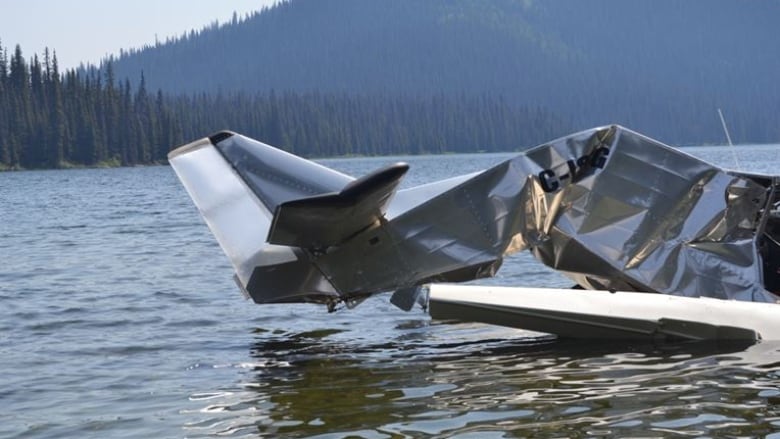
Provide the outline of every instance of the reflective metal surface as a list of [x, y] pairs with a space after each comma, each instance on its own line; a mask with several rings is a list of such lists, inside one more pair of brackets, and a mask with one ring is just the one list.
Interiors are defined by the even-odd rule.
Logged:
[[[777, 281], [774, 253], [780, 249], [773, 236], [776, 220], [773, 213], [775, 178], [729, 172], [617, 125], [580, 132], [532, 149], [482, 172], [394, 192], [406, 170], [403, 163], [357, 180], [235, 133], [222, 133], [172, 151], [169, 160], [236, 269], [239, 284], [257, 303], [306, 301], [353, 304], [372, 293], [396, 291], [393, 302], [409, 308], [417, 298], [417, 286], [432, 282], [458, 282], [495, 275], [505, 256], [528, 248], [539, 261], [565, 274], [581, 287], [771, 302], [777, 297], [763, 287]], [[229, 181], [231, 190], [219, 191]]]

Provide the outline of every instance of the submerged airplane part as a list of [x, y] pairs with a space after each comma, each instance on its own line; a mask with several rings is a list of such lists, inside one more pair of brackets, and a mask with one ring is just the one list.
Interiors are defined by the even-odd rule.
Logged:
[[758, 340], [780, 340], [780, 304], [725, 300], [702, 297], [697, 298], [636, 292], [583, 291], [570, 289], [476, 286], [471, 285], [431, 284], [430, 289], [429, 313], [433, 319], [478, 322], [553, 334], [568, 339], [612, 339], [660, 341], [701, 340], [740, 340], [754, 342]]
[[419, 300], [419, 286], [433, 282], [460, 282], [494, 275], [506, 255], [526, 249], [585, 289], [632, 291], [774, 303], [778, 283], [779, 219], [776, 211], [778, 178], [726, 171], [622, 127], [613, 126], [588, 130], [541, 145], [484, 171], [418, 187], [397, 190], [409, 165], [399, 163], [356, 179], [240, 135], [225, 131], [171, 151], [169, 161], [235, 268], [238, 285], [257, 303], [308, 302], [353, 304], [371, 294], [394, 291], [393, 302], [406, 309]]

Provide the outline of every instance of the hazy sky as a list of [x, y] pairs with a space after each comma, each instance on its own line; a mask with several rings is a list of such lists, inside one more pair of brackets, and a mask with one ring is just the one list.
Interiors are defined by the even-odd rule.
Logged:
[[167, 36], [177, 36], [191, 29], [199, 29], [215, 20], [222, 22], [229, 21], [235, 11], [240, 15], [274, 4], [276, 0], [49, 0], [3, 0], [0, 9], [0, 45], [12, 52], [19, 43], [27, 60], [36, 52], [42, 57], [45, 46], [56, 51], [61, 70], [79, 66], [80, 62], [97, 63], [107, 54], [118, 54], [119, 49], [139, 48], [145, 44], [153, 44], [156, 36], [163, 42]]

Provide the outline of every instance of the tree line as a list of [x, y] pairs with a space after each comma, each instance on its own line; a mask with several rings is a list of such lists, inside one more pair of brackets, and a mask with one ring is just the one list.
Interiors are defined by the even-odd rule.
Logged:
[[780, 57], [768, 55], [780, 51], [776, 21], [780, 14], [780, 1], [755, 0], [749, 8], [732, 0], [659, 1], [577, 0], [394, 0], [291, 0], [221, 25], [216, 24], [147, 46], [120, 52], [113, 65], [119, 76], [136, 78], [145, 71], [150, 88], [161, 88], [168, 93], [265, 92], [272, 89], [305, 92], [428, 96], [439, 92], [455, 100], [461, 94], [502, 96], [509, 102], [545, 108], [571, 121], [577, 130], [616, 122], [671, 144], [725, 143], [716, 109], [722, 108], [735, 142], [780, 142], [780, 81]]
[[29, 62], [24, 59], [20, 46], [16, 46], [10, 57], [7, 49], [0, 48], [0, 167], [13, 169], [22, 168], [50, 168], [86, 165], [129, 165], [155, 162], [164, 156], [170, 146], [163, 146], [177, 139], [172, 115], [165, 105], [162, 93], [152, 96], [146, 91], [144, 77], [134, 89], [129, 80], [117, 81], [110, 66], [104, 75], [77, 73], [74, 69], [61, 74], [55, 53], [46, 49], [41, 60], [36, 53]]
[[250, 92], [167, 94], [160, 90], [149, 92], [143, 73], [134, 86], [129, 79], [118, 80], [110, 61], [98, 68], [60, 72], [55, 52], [45, 51], [42, 59], [35, 55], [27, 61], [18, 45], [12, 53], [0, 46], [0, 169], [26, 169], [80, 166], [112, 166], [163, 163], [169, 149], [220, 130], [230, 129], [303, 156], [316, 157], [357, 155], [406, 154], [519, 150], [570, 132], [568, 123], [543, 108], [512, 105], [499, 96], [391, 95], [356, 95], [310, 92]]

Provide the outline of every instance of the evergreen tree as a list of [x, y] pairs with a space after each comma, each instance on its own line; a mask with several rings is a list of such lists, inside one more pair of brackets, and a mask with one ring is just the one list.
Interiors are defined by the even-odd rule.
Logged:
[[2, 45], [2, 41], [0, 39], [0, 168], [10, 165], [11, 162], [8, 136], [9, 130], [8, 120], [10, 103], [9, 98], [9, 93], [7, 85], [8, 79], [8, 68], [6, 51]]
[[105, 73], [105, 85], [103, 110], [105, 129], [105, 136], [107, 144], [107, 150], [108, 158], [114, 160], [118, 160], [122, 155], [121, 151], [122, 147], [120, 110], [120, 96], [117, 87], [117, 82], [113, 66], [113, 58], [109, 58], [106, 62], [102, 69]]
[[50, 65], [48, 57], [48, 48], [46, 53], [47, 77], [47, 85], [49, 109], [50, 113], [49, 118], [49, 127], [47, 139], [49, 147], [46, 153], [46, 162], [49, 167], [57, 167], [62, 165], [65, 160], [65, 145], [70, 142], [70, 138], [65, 111], [65, 105], [63, 99], [62, 86], [56, 53], [54, 53]]
[[10, 130], [7, 134], [10, 156], [9, 166], [15, 167], [24, 165], [30, 155], [21, 147], [30, 143], [29, 134], [32, 127], [32, 113], [29, 82], [29, 72], [22, 53], [21, 47], [17, 45], [10, 60], [9, 85], [9, 103], [11, 110], [9, 116], [9, 126]]

